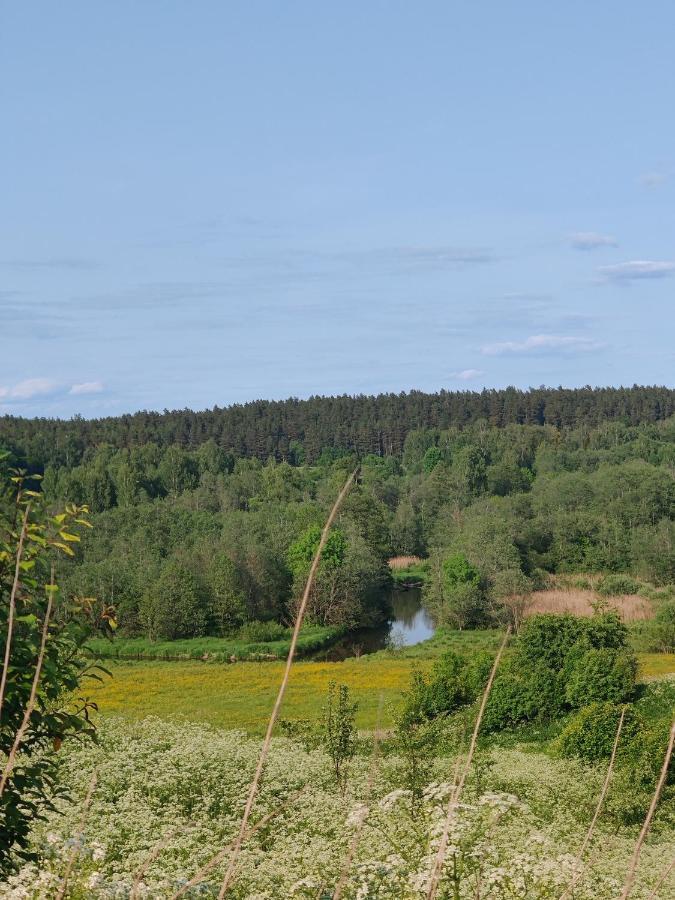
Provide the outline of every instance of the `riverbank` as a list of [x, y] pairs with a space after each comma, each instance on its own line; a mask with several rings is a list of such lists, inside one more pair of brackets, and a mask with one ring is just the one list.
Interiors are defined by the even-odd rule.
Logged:
[[[281, 639], [266, 641], [247, 641], [235, 638], [209, 637], [160, 641], [152, 641], [145, 638], [133, 638], [115, 637], [111, 639], [95, 638], [89, 640], [87, 646], [89, 656], [105, 660], [172, 661], [199, 660], [206, 662], [266, 661], [286, 658], [290, 649], [291, 629], [285, 629]], [[332, 645], [345, 634], [346, 629], [338, 627], [309, 626], [303, 628], [298, 639], [297, 657], [308, 656]]]
[[[350, 631], [344, 627], [307, 625], [302, 628], [297, 646], [297, 657], [334, 662], [391, 648], [403, 648], [426, 641], [434, 635], [435, 625], [422, 605], [421, 590], [412, 587], [406, 591], [390, 590], [387, 595], [387, 605], [390, 610], [390, 617], [379, 625]], [[141, 637], [131, 638], [116, 636], [111, 639], [93, 638], [88, 642], [89, 654], [96, 658], [140, 661], [161, 660], [166, 661], [199, 660], [206, 662], [267, 661], [286, 658], [290, 648], [291, 630], [273, 626], [282, 633], [274, 639], [264, 639], [263, 628], [259, 639], [247, 641], [244, 629], [239, 637], [210, 637], [157, 641]]]

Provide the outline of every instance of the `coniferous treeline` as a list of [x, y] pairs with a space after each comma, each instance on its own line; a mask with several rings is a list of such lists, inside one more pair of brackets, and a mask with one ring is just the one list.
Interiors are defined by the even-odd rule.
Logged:
[[173, 445], [192, 450], [210, 440], [235, 456], [314, 463], [326, 446], [354, 451], [359, 455], [399, 455], [411, 430], [461, 428], [481, 421], [498, 428], [511, 424], [550, 425], [560, 428], [594, 428], [603, 423], [617, 421], [627, 425], [654, 423], [675, 415], [675, 389], [635, 386], [628, 388], [533, 389], [524, 391], [513, 388], [475, 392], [404, 393], [363, 396], [313, 397], [307, 400], [259, 401], [199, 412], [187, 410], [147, 412], [90, 420], [27, 419], [11, 416], [0, 417], [0, 446], [8, 447], [20, 461], [37, 471], [48, 465], [72, 467], [80, 463], [87, 448], [107, 444], [118, 449], [142, 446], [151, 442], [163, 448]]

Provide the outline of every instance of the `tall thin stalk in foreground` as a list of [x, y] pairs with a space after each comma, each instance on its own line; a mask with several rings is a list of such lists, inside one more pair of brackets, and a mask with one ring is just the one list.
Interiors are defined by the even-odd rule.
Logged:
[[356, 475], [354, 470], [347, 479], [328, 517], [321, 535], [320, 541], [311, 566], [300, 606], [298, 610], [284, 673], [268, 725], [257, 766], [249, 792], [238, 836], [235, 842], [226, 873], [217, 900], [222, 900], [230, 885], [246, 832], [249, 819], [262, 776], [263, 769], [268, 756], [273, 732], [288, 683], [300, 631], [303, 621], [311, 590], [326, 542], [331, 528], [344, 499], [349, 491]]
[[607, 772], [590, 826], [583, 842], [578, 852], [573, 869], [575, 873], [560, 900], [565, 900], [570, 896], [586, 870], [586, 865], [582, 865], [583, 857], [590, 842], [608, 790], [612, 776], [615, 759], [627, 707], [623, 706], [614, 741]]
[[38, 688], [42, 670], [47, 642], [55, 588], [54, 569], [52, 565], [48, 601], [42, 632], [41, 643], [29, 698], [20, 727], [17, 731], [0, 780], [0, 798], [4, 792], [5, 786], [14, 767], [18, 751], [30, 721], [30, 717], [35, 707]]
[[168, 844], [171, 839], [176, 835], [178, 828], [174, 828], [157, 842], [134, 875], [134, 878], [129, 896], [129, 900], [136, 900], [140, 886], [147, 871], [150, 866], [158, 857], [162, 851]]
[[509, 626], [495, 658], [489, 678], [485, 688], [473, 732], [467, 757], [457, 785], [450, 798], [443, 830], [437, 854], [431, 874], [427, 896], [427, 900], [434, 900], [437, 892], [447, 849], [450, 826], [464, 787], [476, 749], [478, 734], [489, 696], [500, 661], [512, 628]]
[[660, 875], [653, 889], [646, 900], [655, 900], [660, 889], [675, 868], [675, 856]]
[[646, 816], [641, 830], [635, 845], [629, 869], [620, 899], [625, 900], [629, 895], [634, 884], [636, 871], [642, 847], [648, 832], [666, 779], [675, 741], [675, 720], [671, 727], [669, 740], [659, 778]]
[[[63, 900], [66, 894], [70, 874], [81, 849], [76, 841], [69, 856], [60, 888], [54, 900]], [[82, 815], [80, 820], [77, 834], [82, 838], [89, 811], [92, 798], [97, 782], [97, 772], [94, 770], [83, 806]]]
[[[208, 860], [189, 881], [180, 888], [169, 900], [178, 900], [182, 897], [193, 887], [201, 883], [211, 870], [222, 861], [235, 845], [235, 841], [233, 840]], [[305, 785], [276, 807], [247, 830], [244, 838], [249, 838], [275, 818], [282, 811], [297, 800], [307, 789], [307, 785]], [[149, 865], [148, 861], [145, 866]]]
[[24, 544], [28, 529], [28, 519], [30, 511], [30, 502], [25, 508], [16, 556], [15, 572], [10, 594], [6, 643], [2, 673], [0, 680], [0, 720], [1, 718], [6, 686], [6, 681], [8, 673], [16, 605], [16, 596], [20, 582], [21, 564]]
[[370, 770], [366, 787], [365, 800], [366, 809], [363, 816], [357, 823], [341, 871], [339, 879], [333, 894], [333, 900], [340, 900], [343, 891], [347, 883], [352, 862], [359, 845], [365, 819], [368, 813], [368, 806], [370, 802], [379, 760], [379, 744], [381, 736], [380, 731], [383, 697], [381, 692], [379, 699], [376, 727], [373, 740], [373, 747]]

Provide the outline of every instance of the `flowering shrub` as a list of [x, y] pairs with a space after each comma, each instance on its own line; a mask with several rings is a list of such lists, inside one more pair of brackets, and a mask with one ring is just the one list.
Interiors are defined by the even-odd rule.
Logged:
[[[60, 777], [76, 799], [35, 828], [31, 839], [41, 861], [25, 865], [0, 888], [0, 897], [24, 900], [55, 896], [70, 859], [69, 898], [128, 898], [137, 873], [145, 866], [137, 897], [169, 898], [235, 836], [260, 745], [240, 732], [148, 719], [133, 724], [117, 718], [102, 723], [100, 744], [64, 747]], [[367, 787], [371, 759], [355, 757], [344, 797], [334, 790], [330, 759], [320, 750], [307, 750], [288, 738], [276, 738], [273, 743], [253, 821], [276, 809], [276, 815], [245, 842], [230, 896], [239, 900], [330, 897], [340, 877], [356, 829], [362, 829], [343, 896], [350, 899], [422, 900], [444, 822], [454, 766], [453, 759], [436, 759], [414, 819], [410, 813], [410, 796], [400, 782], [401, 760], [384, 756], [370, 792]], [[470, 779], [451, 827], [439, 898], [559, 898], [567, 885], [604, 776], [604, 769], [516, 750], [500, 750]], [[599, 830], [588, 856], [592, 864], [575, 892], [575, 900], [609, 900], [619, 895], [637, 830]], [[675, 835], [662, 829], [651, 836], [643, 852], [634, 898], [647, 897], [666, 861], [675, 853]], [[189, 897], [217, 896], [227, 859], [207, 874], [204, 882], [186, 891]], [[95, 769], [99, 779], [88, 810], [82, 802]]]

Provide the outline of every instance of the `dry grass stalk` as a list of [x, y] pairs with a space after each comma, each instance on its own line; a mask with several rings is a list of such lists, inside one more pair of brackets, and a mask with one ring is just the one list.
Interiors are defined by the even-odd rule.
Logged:
[[135, 874], [129, 896], [129, 900], [136, 900], [141, 883], [149, 867], [158, 857], [162, 851], [176, 834], [178, 829], [175, 828], [157, 842], [155, 846]]
[[666, 881], [671, 873], [675, 870], [675, 856], [660, 875], [653, 889], [646, 900], [655, 900], [660, 889]]
[[10, 596], [6, 643], [2, 674], [0, 678], [0, 720], [2, 715], [2, 708], [4, 700], [11, 648], [16, 604], [16, 596], [20, 582], [21, 564], [25, 540], [28, 528], [28, 519], [30, 511], [30, 503], [25, 508], [17, 550], [15, 570]]
[[413, 555], [401, 555], [393, 557], [388, 560], [388, 565], [392, 570], [396, 570], [406, 568], [412, 565], [418, 564], [422, 561], [420, 557]]
[[300, 630], [302, 625], [310, 594], [325, 544], [336, 516], [354, 480], [356, 472], [352, 472], [346, 481], [329, 515], [322, 532], [318, 548], [314, 557], [296, 619], [284, 673], [268, 725], [257, 766], [247, 800], [239, 832], [218, 897], [222, 900], [230, 885], [247, 828], [248, 822], [261, 779], [263, 770], [269, 751], [273, 732], [289, 680], [291, 668], [295, 653]]
[[566, 900], [572, 893], [584, 874], [586, 866], [581, 863], [590, 842], [610, 785], [617, 750], [627, 708], [624, 706], [621, 713], [605, 778], [594, 814], [587, 833], [578, 852], [573, 869], [575, 873], [560, 900]]
[[[591, 617], [594, 613], [594, 605], [601, 597], [594, 591], [572, 588], [553, 588], [546, 590], [536, 591], [530, 594], [525, 616], [541, 613], [569, 613], [583, 617]], [[627, 594], [608, 598], [602, 598], [607, 607], [617, 611], [625, 623], [653, 618], [654, 612], [651, 604], [647, 599], [635, 594]]]
[[379, 747], [381, 736], [380, 732], [383, 697], [381, 692], [379, 699], [376, 728], [374, 733], [371, 763], [364, 800], [366, 806], [366, 812], [356, 825], [341, 871], [339, 879], [333, 894], [333, 900], [340, 900], [348, 879], [351, 866], [359, 844], [368, 810], [367, 808], [371, 800], [374, 783], [379, 761]]
[[[218, 852], [177, 892], [169, 900], [179, 900], [193, 887], [202, 882], [209, 872], [219, 864], [235, 846], [235, 839]], [[307, 787], [306, 786], [295, 792], [283, 803], [278, 806], [247, 830], [245, 839], [251, 836], [270, 822], [284, 809], [293, 803], [303, 794]]]
[[443, 832], [430, 878], [427, 900], [433, 900], [436, 896], [447, 849], [450, 826], [464, 787], [476, 749], [479, 730], [492, 686], [500, 661], [511, 631], [510, 626], [507, 630], [494, 661], [490, 675], [484, 691], [474, 728], [467, 757], [459, 779], [449, 801]]
[[634, 884], [636, 871], [642, 847], [648, 832], [666, 779], [675, 741], [675, 721], [672, 722], [669, 740], [659, 778], [648, 811], [633, 852], [629, 869], [620, 899], [625, 900], [629, 895]]
[[52, 566], [49, 597], [42, 630], [41, 643], [29, 698], [20, 727], [17, 731], [0, 780], [0, 798], [4, 792], [5, 786], [14, 767], [18, 751], [28, 727], [31, 715], [35, 707], [37, 693], [43, 665], [53, 601], [54, 587], [54, 570]]
[[[56, 895], [55, 900], [63, 900], [66, 894], [69, 878], [74, 865], [79, 854], [80, 849], [79, 845], [75, 843], [69, 856], [61, 885]], [[90, 783], [83, 807], [82, 815], [78, 827], [78, 835], [82, 837], [88, 816], [90, 805], [97, 781], [97, 772], [94, 771]]]

